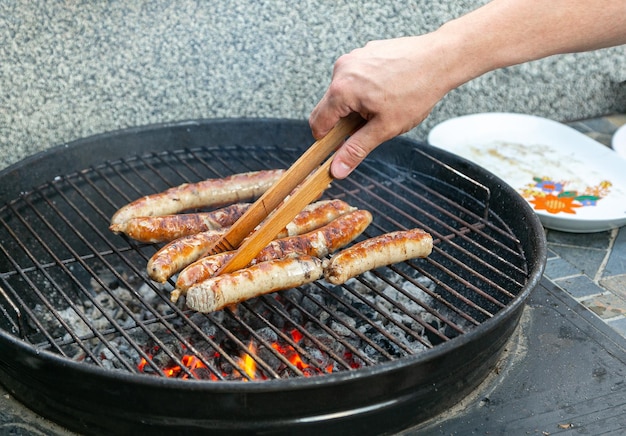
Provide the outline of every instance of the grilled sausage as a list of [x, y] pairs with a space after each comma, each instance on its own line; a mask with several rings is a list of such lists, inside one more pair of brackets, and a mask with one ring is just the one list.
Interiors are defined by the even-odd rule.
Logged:
[[137, 199], [118, 210], [111, 219], [111, 225], [119, 224], [134, 217], [145, 216], [157, 216], [168, 215], [195, 208], [208, 207], [215, 207], [238, 202], [250, 200], [259, 196], [272, 186], [285, 171], [280, 169], [278, 170], [264, 170], [237, 174], [222, 178], [209, 179], [195, 183], [186, 183], [166, 190], [160, 193], [150, 195]]
[[199, 312], [207, 313], [223, 309], [224, 307], [244, 301], [261, 295], [299, 286], [315, 281], [322, 277], [323, 273], [322, 261], [316, 257], [308, 256], [273, 260], [259, 263], [253, 266], [215, 277], [193, 286], [188, 290], [186, 302], [188, 307]]
[[129, 237], [140, 242], [151, 243], [170, 242], [181, 237], [211, 230], [215, 230], [230, 226], [250, 207], [250, 203], [239, 203], [209, 212], [156, 216], [136, 217], [120, 223], [111, 225], [110, 230], [116, 233], [124, 233]]
[[[225, 232], [216, 234], [214, 230], [180, 238], [168, 244], [154, 254], [148, 263], [147, 271], [150, 278], [158, 282], [164, 282], [171, 276], [202, 257], [206, 256], [215, 243]], [[277, 237], [283, 237], [289, 234], [301, 234], [328, 223], [337, 217], [353, 209], [350, 205], [340, 200], [330, 200], [314, 203], [309, 205], [293, 219]]]
[[[368, 227], [372, 220], [372, 216], [370, 212], [363, 210], [357, 210], [338, 217], [328, 224], [310, 232], [297, 236], [292, 236], [272, 241], [251, 261], [251, 265], [265, 261], [305, 254], [316, 257], [322, 258], [347, 245], [355, 239]], [[188, 288], [211, 277], [221, 269], [233, 256], [235, 252], [225, 252], [203, 258], [186, 267], [179, 275], [176, 282], [176, 287], [171, 294], [171, 301], [176, 302], [180, 295], [185, 293]]]
[[183, 269], [178, 276], [175, 287], [171, 292], [170, 299], [172, 302], [176, 303], [180, 296], [185, 294], [190, 287], [205, 280], [214, 276], [234, 255], [236, 251], [228, 251], [204, 257], [192, 263]]
[[308, 205], [294, 217], [276, 237], [277, 238], [300, 235], [318, 228], [327, 224], [338, 217], [352, 211], [356, 210], [356, 208], [341, 200], [335, 199], [333, 200], [324, 200], [315, 202]]
[[153, 255], [147, 264], [147, 272], [150, 278], [158, 282], [164, 282], [174, 274], [182, 269], [190, 263], [206, 255], [208, 250], [226, 233], [227, 229], [222, 229], [203, 232], [185, 237], [180, 238], [167, 244]]
[[333, 284], [341, 284], [352, 278], [369, 270], [419, 257], [427, 257], [432, 251], [433, 241], [430, 234], [420, 229], [412, 229], [384, 234], [361, 242], [343, 250], [334, 255], [324, 266], [324, 276], [327, 281]]
[[305, 254], [321, 258], [347, 245], [359, 236], [369, 225], [372, 221], [372, 214], [365, 210], [357, 210], [340, 216], [324, 226], [302, 235], [278, 239], [271, 242], [255, 257], [255, 263], [284, 257], [294, 253]]

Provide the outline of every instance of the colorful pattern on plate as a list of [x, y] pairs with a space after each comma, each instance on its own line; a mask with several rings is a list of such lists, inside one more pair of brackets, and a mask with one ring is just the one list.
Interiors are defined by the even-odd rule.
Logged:
[[613, 185], [607, 180], [601, 181], [598, 185], [587, 187], [582, 191], [574, 190], [565, 190], [568, 182], [564, 181], [556, 181], [549, 177], [534, 177], [534, 182], [530, 183], [520, 190], [522, 197], [528, 200], [535, 210], [542, 210], [552, 214], [562, 213], [576, 214], [576, 208], [594, 206], [596, 205], [598, 201], [609, 194], [609, 188]]

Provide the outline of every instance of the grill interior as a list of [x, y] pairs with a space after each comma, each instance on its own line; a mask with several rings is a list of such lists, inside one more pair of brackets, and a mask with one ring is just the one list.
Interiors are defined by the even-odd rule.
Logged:
[[[49, 351], [69, 360], [144, 376], [210, 380], [264, 380], [323, 375], [330, 372], [353, 371], [424, 352], [468, 332], [507, 306], [523, 289], [528, 280], [527, 263], [517, 237], [490, 208], [490, 190], [418, 149], [412, 166], [371, 158], [346, 180], [334, 182], [323, 198], [338, 198], [373, 213], [374, 221], [360, 239], [395, 230], [419, 227], [431, 233], [436, 242], [431, 256], [373, 271], [336, 287], [320, 281], [311, 285], [257, 298], [217, 313], [202, 315], [168, 301], [173, 281], [161, 286], [147, 279], [144, 265], [160, 245], [140, 244], [108, 232], [109, 219], [116, 209], [139, 197], [184, 183], [260, 169], [288, 167], [302, 152], [302, 147], [279, 147], [253, 143], [247, 146], [185, 148], [112, 160], [54, 178], [4, 204], [0, 210], [0, 328], [36, 349]], [[245, 372], [244, 364], [254, 360], [255, 373]]]

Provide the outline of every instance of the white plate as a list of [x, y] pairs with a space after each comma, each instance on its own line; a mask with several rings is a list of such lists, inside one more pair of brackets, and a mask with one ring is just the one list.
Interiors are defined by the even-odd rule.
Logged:
[[536, 116], [508, 113], [485, 113], [465, 116], [448, 120], [434, 127], [429, 134], [428, 140], [430, 144], [464, 157], [497, 175], [519, 192], [531, 205], [545, 227], [557, 230], [580, 233], [603, 231], [626, 224], [626, 162], [612, 150], [574, 129], [557, 122]]
[[611, 144], [613, 149], [622, 157], [626, 158], [626, 125], [623, 125], [615, 132], [612, 138], [612, 142]]

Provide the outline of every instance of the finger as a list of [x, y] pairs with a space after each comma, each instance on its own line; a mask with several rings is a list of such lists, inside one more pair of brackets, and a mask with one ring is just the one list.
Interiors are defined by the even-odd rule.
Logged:
[[378, 129], [376, 121], [369, 121], [360, 129], [347, 139], [345, 143], [338, 149], [331, 164], [331, 174], [338, 179], [342, 179], [348, 176], [367, 156], [376, 147], [389, 138], [379, 136], [382, 129]]
[[309, 117], [309, 124], [313, 137], [317, 140], [322, 139], [331, 130], [334, 125], [338, 122], [339, 118], [334, 116], [328, 111], [319, 109], [321, 110], [314, 110]]
[[341, 107], [335, 103], [339, 100], [330, 96], [330, 89], [312, 111], [309, 118], [309, 124], [313, 135], [315, 139], [321, 139], [335, 126], [339, 119], [347, 115], [353, 111], [346, 107]]
[[340, 118], [344, 117], [357, 110], [354, 104], [357, 100], [352, 91], [353, 86], [350, 81], [335, 77], [337, 73], [337, 65], [340, 61], [339, 59], [335, 66], [335, 70], [330, 84], [324, 95], [310, 114], [309, 121], [313, 136], [317, 139], [324, 137], [336, 124]]

